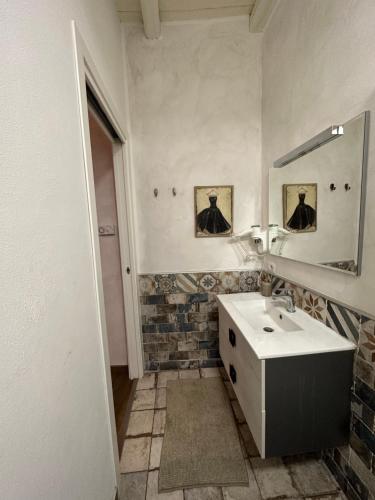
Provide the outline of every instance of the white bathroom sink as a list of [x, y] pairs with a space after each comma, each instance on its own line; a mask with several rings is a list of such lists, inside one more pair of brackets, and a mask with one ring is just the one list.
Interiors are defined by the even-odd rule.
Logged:
[[244, 300], [232, 301], [233, 305], [249, 323], [249, 324], [254, 330], [261, 331], [268, 334], [272, 333], [276, 334], [282, 332], [291, 332], [300, 331], [304, 329], [293, 320], [294, 313], [288, 313], [284, 310], [280, 310], [280, 305], [281, 301], [278, 299], [273, 303], [269, 300], [265, 301], [260, 299], [261, 300], [245, 301]]
[[218, 295], [219, 307], [224, 309], [247, 340], [257, 357], [261, 359], [348, 350], [356, 349], [354, 343], [343, 337], [319, 321], [313, 318], [298, 307], [294, 313], [287, 312], [284, 302], [279, 298], [275, 300], [264, 297], [258, 293], [234, 294]]

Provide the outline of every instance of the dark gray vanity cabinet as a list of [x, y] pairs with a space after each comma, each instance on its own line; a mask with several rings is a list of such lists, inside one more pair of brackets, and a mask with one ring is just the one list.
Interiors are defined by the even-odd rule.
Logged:
[[274, 456], [295, 454], [314, 451], [341, 446], [348, 443], [350, 424], [350, 392], [352, 381], [354, 351], [341, 351], [271, 359], [265, 360], [265, 405], [266, 409], [265, 428], [265, 456]]

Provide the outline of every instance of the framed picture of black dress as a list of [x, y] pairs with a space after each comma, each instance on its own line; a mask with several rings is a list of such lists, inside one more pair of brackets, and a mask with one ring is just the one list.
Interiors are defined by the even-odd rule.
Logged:
[[233, 231], [233, 185], [226, 186], [198, 186], [194, 187], [195, 212], [195, 237], [224, 237], [232, 235]]
[[309, 183], [307, 184], [283, 184], [283, 227], [289, 231], [296, 233], [300, 233], [313, 232], [317, 230], [317, 183]]

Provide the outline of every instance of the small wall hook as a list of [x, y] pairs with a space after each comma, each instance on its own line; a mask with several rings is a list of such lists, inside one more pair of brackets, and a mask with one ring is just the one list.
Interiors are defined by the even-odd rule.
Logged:
[[173, 196], [176, 196], [177, 195], [177, 191], [175, 187], [174, 188], [173, 186], [172, 191]]
[[336, 187], [334, 183], [331, 183], [330, 186], [329, 185], [331, 191], [335, 191], [336, 189]]
[[154, 188], [154, 191], [153, 191], [155, 199], [158, 195], [158, 189], [156, 188]]
[[348, 191], [352, 188], [351, 187], [348, 183], [345, 183], [345, 187], [344, 185], [346, 191]]

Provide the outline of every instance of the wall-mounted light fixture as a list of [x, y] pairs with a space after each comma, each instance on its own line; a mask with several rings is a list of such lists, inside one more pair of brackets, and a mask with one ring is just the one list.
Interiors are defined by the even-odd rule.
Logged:
[[274, 168], [281, 168], [294, 161], [298, 158], [303, 156], [316, 149], [322, 145], [340, 137], [344, 134], [344, 127], [341, 125], [333, 125], [312, 138], [308, 141], [291, 151], [274, 162]]

